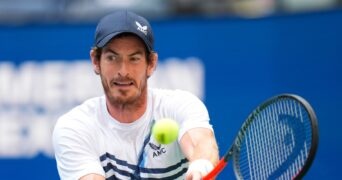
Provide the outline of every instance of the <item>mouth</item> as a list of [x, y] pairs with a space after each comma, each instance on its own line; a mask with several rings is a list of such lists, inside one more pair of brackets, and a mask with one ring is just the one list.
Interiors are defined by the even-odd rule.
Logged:
[[117, 81], [113, 82], [114, 87], [115, 86], [122, 87], [128, 87], [133, 85], [134, 83], [131, 81]]

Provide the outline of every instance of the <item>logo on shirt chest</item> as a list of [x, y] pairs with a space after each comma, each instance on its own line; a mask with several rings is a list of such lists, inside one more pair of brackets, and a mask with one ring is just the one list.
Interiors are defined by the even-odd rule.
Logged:
[[153, 151], [153, 158], [158, 157], [161, 155], [166, 153], [166, 152], [165, 148], [160, 145], [162, 144], [159, 144], [159, 146], [156, 145], [151, 142], [148, 143], [151, 148]]

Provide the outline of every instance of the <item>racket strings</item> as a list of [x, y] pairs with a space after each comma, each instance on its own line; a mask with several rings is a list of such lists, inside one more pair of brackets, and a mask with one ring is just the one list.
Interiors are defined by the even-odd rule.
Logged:
[[[295, 176], [306, 161], [311, 144], [311, 134], [310, 121], [307, 113], [301, 104], [291, 99], [283, 99], [282, 101], [276, 102], [267, 106], [263, 109], [254, 117], [255, 119], [245, 134], [245, 136], [241, 144], [239, 156], [235, 158], [241, 176], [245, 179], [290, 179]], [[288, 161], [290, 157], [295, 160]]]

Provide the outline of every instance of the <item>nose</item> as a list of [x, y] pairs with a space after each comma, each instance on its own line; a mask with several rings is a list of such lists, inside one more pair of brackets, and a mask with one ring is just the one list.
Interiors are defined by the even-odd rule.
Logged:
[[128, 76], [129, 72], [129, 66], [127, 62], [128, 61], [123, 60], [123, 62], [122, 60], [119, 66], [119, 70], [118, 72], [119, 76], [123, 76], [124, 77]]

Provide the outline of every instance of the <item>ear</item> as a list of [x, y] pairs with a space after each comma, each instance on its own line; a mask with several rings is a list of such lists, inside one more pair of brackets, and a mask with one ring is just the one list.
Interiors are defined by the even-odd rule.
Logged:
[[150, 77], [152, 75], [156, 68], [158, 63], [158, 54], [155, 52], [151, 52], [150, 55], [150, 63], [148, 65], [147, 73], [147, 77]]
[[97, 58], [96, 53], [96, 52], [93, 48], [90, 52], [90, 56], [93, 67], [93, 69], [95, 73], [95, 74], [99, 75], [100, 73], [100, 60]]

